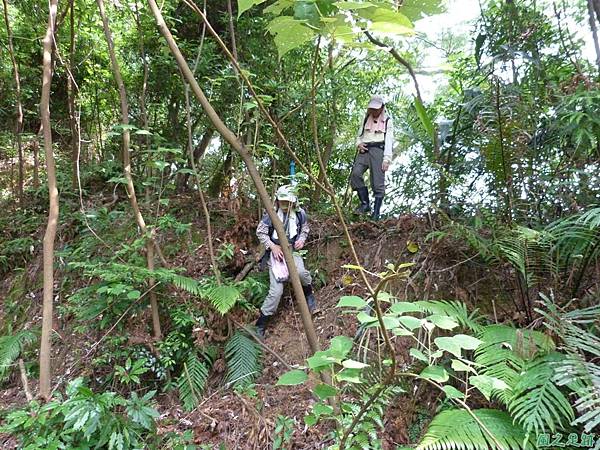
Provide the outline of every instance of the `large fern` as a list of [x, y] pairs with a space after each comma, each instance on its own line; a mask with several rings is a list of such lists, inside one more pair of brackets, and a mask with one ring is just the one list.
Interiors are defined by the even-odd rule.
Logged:
[[9, 374], [15, 362], [24, 350], [26, 346], [36, 341], [37, 337], [37, 333], [32, 330], [24, 330], [12, 335], [8, 335], [0, 337], [0, 382], [5, 381]]
[[574, 405], [580, 416], [572, 424], [574, 425], [583, 425], [584, 431], [590, 432], [600, 425], [600, 366], [597, 362], [600, 357], [600, 341], [597, 324], [600, 319], [600, 305], [567, 312], [560, 311], [552, 302], [545, 298], [546, 310], [537, 310], [545, 317], [545, 325], [560, 338], [561, 342], [560, 348], [568, 354], [555, 364], [555, 380], [558, 385], [567, 386], [575, 392], [578, 398]]
[[556, 275], [556, 266], [552, 257], [552, 246], [551, 237], [547, 233], [520, 226], [518, 226], [502, 233], [495, 241], [493, 245], [493, 250], [499, 260], [508, 262], [520, 273], [528, 287], [545, 280], [550, 276]]
[[181, 373], [177, 381], [180, 399], [184, 407], [188, 411], [193, 410], [197, 405], [205, 388], [209, 373], [208, 361], [200, 359], [196, 352], [192, 351], [183, 365]]
[[222, 314], [227, 313], [236, 303], [242, 296], [240, 290], [236, 287], [232, 285], [222, 285], [213, 288], [208, 292], [207, 296], [216, 310]]
[[[477, 337], [483, 342], [475, 351], [475, 362], [481, 366], [481, 373], [502, 380], [510, 387], [516, 386], [526, 361], [539, 354], [544, 355], [554, 349], [554, 343], [550, 338], [541, 332], [529, 330], [523, 330], [504, 325], [488, 325], [482, 329]], [[510, 390], [500, 390], [491, 394], [507, 405], [512, 394]]]
[[244, 333], [237, 331], [228, 341], [225, 348], [225, 353], [228, 369], [226, 379], [226, 383], [231, 386], [250, 384], [258, 375], [261, 370], [261, 348], [250, 338]]
[[[460, 409], [441, 411], [431, 422], [424, 437], [416, 449], [421, 450], [491, 450], [499, 448], [495, 442], [468, 411]], [[514, 423], [510, 415], [503, 411], [488, 409], [481, 409], [471, 411], [502, 446], [503, 450], [517, 450], [534, 448], [529, 442], [525, 432], [519, 425]]]
[[554, 352], [542, 357], [537, 358], [530, 362], [525, 364], [516, 382], [512, 387], [512, 392], [508, 404], [508, 409], [514, 420], [520, 423], [527, 432], [533, 431], [537, 434], [550, 431], [554, 433], [558, 429], [565, 429], [575, 418], [573, 410], [567, 398], [554, 382], [556, 362], [562, 360], [564, 355]]

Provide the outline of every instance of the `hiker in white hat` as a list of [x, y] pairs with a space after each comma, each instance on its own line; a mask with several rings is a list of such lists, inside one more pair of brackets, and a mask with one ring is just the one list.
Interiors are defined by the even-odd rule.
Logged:
[[371, 217], [374, 221], [380, 218], [380, 211], [385, 193], [385, 173], [388, 169], [392, 159], [393, 145], [394, 139], [392, 118], [385, 112], [385, 102], [381, 96], [375, 95], [371, 98], [356, 141], [357, 152], [350, 179], [351, 186], [357, 193], [360, 203], [355, 212], [359, 214], [365, 214], [371, 211], [368, 189], [365, 184], [363, 178], [365, 171], [369, 170], [371, 183], [374, 199], [373, 211]]
[[[257, 227], [256, 233], [259, 240], [266, 248], [265, 258], [269, 267], [270, 285], [269, 291], [260, 310], [260, 316], [256, 323], [257, 334], [262, 338], [265, 333], [266, 326], [271, 316], [275, 313], [283, 293], [283, 284], [287, 279], [289, 274], [284, 260], [279, 238], [270, 218], [266, 213]], [[309, 233], [309, 227], [306, 212], [298, 206], [298, 200], [293, 186], [285, 185], [278, 189], [276, 195], [275, 209], [286, 230], [287, 238], [293, 250], [297, 251], [303, 249]], [[303, 289], [307, 304], [311, 313], [315, 312], [316, 302], [312, 288], [312, 280], [310, 272], [305, 268], [302, 256], [296, 253], [293, 257]]]

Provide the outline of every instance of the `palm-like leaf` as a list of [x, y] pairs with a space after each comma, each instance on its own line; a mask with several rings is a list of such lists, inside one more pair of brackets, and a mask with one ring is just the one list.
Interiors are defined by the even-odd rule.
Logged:
[[[543, 355], [554, 349], [554, 343], [550, 338], [541, 332], [517, 329], [506, 325], [490, 325], [483, 328], [477, 337], [484, 342], [475, 351], [475, 363], [482, 365], [481, 373], [504, 381], [512, 389], [518, 382], [526, 362], [538, 354]], [[499, 399], [505, 404], [509, 403], [512, 395], [510, 390], [499, 390], [492, 392], [493, 396]]]
[[568, 400], [554, 382], [556, 362], [562, 359], [563, 355], [553, 352], [524, 365], [523, 370], [519, 375], [518, 380], [512, 389], [512, 393], [508, 403], [508, 408], [515, 421], [520, 423], [527, 432], [534, 431], [538, 434], [548, 430], [555, 432], [558, 428], [563, 429], [575, 419], [573, 410]]
[[[466, 410], [447, 410], [439, 413], [431, 422], [426, 433], [421, 442], [416, 448], [420, 450], [490, 450], [499, 448], [490, 436]], [[502, 411], [487, 409], [472, 410], [473, 413], [502, 446], [503, 450], [516, 450], [533, 448], [528, 442], [525, 431], [518, 425], [513, 423], [511, 416]]]
[[545, 299], [546, 310], [538, 310], [545, 318], [545, 324], [548, 328], [559, 336], [562, 342], [560, 348], [566, 352], [568, 356], [555, 363], [555, 380], [557, 384], [567, 386], [577, 394], [578, 398], [574, 405], [579, 414], [578, 418], [573, 421], [573, 425], [583, 425], [586, 432], [590, 432], [600, 425], [600, 366], [596, 362], [600, 354], [600, 341], [597, 324], [600, 319], [600, 305], [568, 312], [562, 312], [549, 300]]
[[246, 385], [252, 382], [258, 375], [261, 369], [261, 349], [253, 340], [244, 334], [238, 331], [228, 340], [225, 349], [225, 353], [228, 369], [226, 378], [226, 382], [231, 385]]
[[481, 330], [482, 326], [478, 322], [480, 318], [476, 310], [471, 313], [469, 313], [465, 304], [458, 301], [418, 301], [414, 303], [421, 308], [423, 312], [427, 312], [431, 314], [436, 314], [445, 315], [454, 318], [463, 326], [477, 332]]
[[13, 335], [9, 335], [0, 337], [0, 382], [5, 380], [8, 376], [11, 368], [19, 356], [24, 350], [26, 346], [36, 341], [37, 335], [38, 334], [31, 330], [23, 330]]
[[209, 291], [207, 296], [216, 310], [222, 314], [227, 313], [236, 303], [242, 296], [240, 291], [235, 286], [229, 285], [222, 285], [214, 288]]
[[201, 360], [195, 352], [192, 352], [184, 363], [182, 372], [178, 379], [178, 384], [180, 399], [185, 409], [189, 411], [193, 410], [198, 403], [204, 390], [209, 373], [209, 368], [207, 362]]

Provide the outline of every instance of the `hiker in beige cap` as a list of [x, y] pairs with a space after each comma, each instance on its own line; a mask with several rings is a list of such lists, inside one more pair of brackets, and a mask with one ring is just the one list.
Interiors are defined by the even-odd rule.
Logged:
[[392, 159], [393, 144], [394, 140], [392, 118], [387, 115], [383, 98], [374, 94], [367, 107], [367, 113], [360, 128], [356, 143], [358, 152], [354, 163], [351, 175], [351, 187], [357, 192], [360, 202], [355, 212], [359, 214], [365, 214], [371, 211], [368, 190], [364, 182], [363, 176], [366, 170], [369, 169], [371, 183], [374, 199], [373, 211], [371, 216], [372, 220], [378, 220], [385, 192], [385, 173], [388, 169]]

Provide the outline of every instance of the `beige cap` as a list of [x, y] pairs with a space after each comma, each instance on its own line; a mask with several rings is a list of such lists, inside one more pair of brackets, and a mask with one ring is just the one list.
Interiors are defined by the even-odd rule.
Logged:
[[378, 109], [382, 107], [385, 103], [382, 97], [377, 95], [373, 95], [371, 98], [367, 108]]

